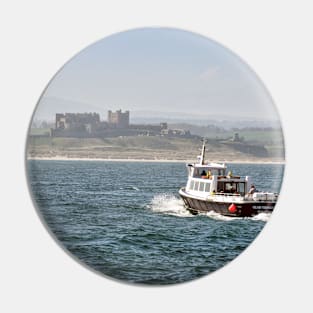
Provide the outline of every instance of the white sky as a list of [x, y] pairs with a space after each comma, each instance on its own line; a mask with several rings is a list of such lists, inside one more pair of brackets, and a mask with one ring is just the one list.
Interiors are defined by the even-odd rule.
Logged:
[[119, 33], [106, 38], [86, 48], [67, 63], [57, 74], [48, 86], [37, 108], [35, 118], [51, 116], [60, 111], [66, 112], [97, 111], [103, 116], [109, 109], [113, 110], [120, 109], [134, 111], [150, 111], [191, 113], [195, 115], [208, 116], [227, 115], [236, 118], [250, 118], [272, 120], [279, 120], [276, 109], [268, 93], [253, 71], [235, 55], [227, 49], [213, 41], [196, 34], [180, 30], [164, 28], [145, 28]]

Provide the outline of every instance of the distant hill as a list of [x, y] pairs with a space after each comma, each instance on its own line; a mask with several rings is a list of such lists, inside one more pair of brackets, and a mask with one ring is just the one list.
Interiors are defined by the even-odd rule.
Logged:
[[[212, 124], [204, 126], [182, 123], [171, 124], [170, 122], [169, 127], [174, 128], [189, 130], [192, 134], [208, 138], [217, 139], [229, 139], [233, 137], [236, 132], [245, 142], [265, 144], [269, 144], [278, 143], [283, 145], [283, 136], [281, 128], [269, 127], [261, 127], [254, 124], [251, 126], [241, 125], [237, 124], [235, 128], [226, 128]], [[247, 124], [250, 125], [250, 123]]]
[[[133, 124], [158, 124], [162, 122], [167, 122], [171, 124], [188, 124], [202, 126], [212, 125], [223, 128], [228, 129], [236, 127], [240, 128], [249, 127], [269, 127], [280, 128], [280, 122], [269, 119], [265, 120], [248, 117], [237, 118], [227, 115], [210, 115], [209, 112], [198, 112], [196, 111], [187, 113], [185, 112], [167, 112], [130, 110], [130, 122]], [[53, 122], [55, 118], [55, 113], [75, 113], [94, 112], [99, 113], [102, 120], [107, 120], [107, 111], [110, 110], [114, 111], [118, 109], [129, 110], [127, 107], [121, 108], [117, 108], [115, 105], [87, 103], [67, 99], [63, 99], [55, 97], [44, 97], [40, 100], [40, 104], [36, 110], [35, 119], [40, 122], [44, 121], [49, 122]]]
[[56, 113], [77, 113], [94, 112], [99, 113], [102, 118], [106, 117], [107, 112], [102, 109], [101, 106], [85, 103], [84, 102], [76, 101], [54, 97], [44, 97], [40, 99], [40, 104], [37, 108], [35, 118], [36, 120], [49, 122], [54, 121]]
[[131, 123], [138, 124], [142, 124], [146, 123], [157, 124], [162, 122], [166, 122], [173, 125], [177, 124], [186, 125], [183, 127], [188, 127], [193, 125], [200, 126], [206, 126], [210, 125], [225, 129], [240, 128], [254, 127], [261, 128], [269, 128], [267, 127], [276, 128], [280, 128], [280, 124], [278, 121], [256, 120], [250, 119], [252, 120], [234, 120], [230, 117], [226, 120], [207, 118], [209, 119], [194, 119], [191, 117], [181, 118], [164, 114], [164, 116], [157, 117], [152, 115], [151, 117], [136, 117], [134, 112], [131, 112]]

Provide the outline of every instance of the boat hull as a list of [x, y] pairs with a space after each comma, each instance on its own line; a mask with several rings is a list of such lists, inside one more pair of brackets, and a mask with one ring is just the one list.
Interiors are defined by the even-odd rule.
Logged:
[[[200, 199], [189, 195], [181, 189], [179, 193], [184, 202], [185, 206], [192, 214], [205, 213], [213, 211], [222, 215], [228, 216], [239, 217], [251, 217], [263, 212], [264, 213], [272, 212], [276, 204], [276, 201], [252, 201], [242, 202], [231, 201], [233, 202], [214, 201], [206, 199]], [[235, 210], [231, 210], [230, 206], [234, 204], [235, 206]]]

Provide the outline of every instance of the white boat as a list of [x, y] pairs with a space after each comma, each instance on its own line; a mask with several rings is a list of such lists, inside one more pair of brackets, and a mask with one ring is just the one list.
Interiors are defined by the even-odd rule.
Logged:
[[278, 193], [266, 192], [256, 192], [250, 176], [246, 176], [242, 177], [233, 175], [231, 171], [227, 172], [227, 166], [223, 163], [209, 163], [205, 162], [205, 139], [203, 143], [201, 154], [197, 163], [191, 163], [187, 164], [188, 174], [188, 180], [186, 186], [180, 189], [179, 193], [183, 200], [186, 207], [191, 213], [196, 214], [202, 212], [207, 212], [214, 211], [223, 215], [232, 216], [253, 216], [262, 212], [272, 212], [276, 204], [278, 197]]

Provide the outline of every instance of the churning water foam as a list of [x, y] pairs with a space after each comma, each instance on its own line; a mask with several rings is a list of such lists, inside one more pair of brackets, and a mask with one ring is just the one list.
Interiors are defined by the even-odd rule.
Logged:
[[271, 215], [271, 213], [260, 213], [252, 217], [237, 217], [225, 216], [220, 214], [213, 211], [212, 211], [205, 213], [201, 213], [201, 215], [204, 215], [213, 219], [223, 221], [231, 221], [237, 219], [246, 219], [260, 221], [267, 222], [269, 219]]
[[185, 208], [182, 200], [172, 195], [166, 194], [160, 194], [154, 196], [149, 206], [153, 212], [156, 212], [171, 215], [182, 217], [192, 217], [193, 215]]
[[[153, 197], [149, 206], [148, 207], [154, 212], [181, 217], [192, 217], [197, 216], [190, 213], [185, 207], [182, 199], [176, 197], [170, 194], [158, 194]], [[247, 218], [237, 217], [231, 217], [222, 215], [213, 211], [205, 213], [200, 213], [199, 216], [206, 216], [213, 219], [223, 221], [231, 221], [235, 219], [247, 219], [260, 221], [267, 222], [272, 214], [270, 213], [260, 213], [256, 216]]]
[[270, 219], [271, 215], [271, 213], [259, 213], [259, 214], [251, 218], [252, 220], [256, 220], [266, 222]]

